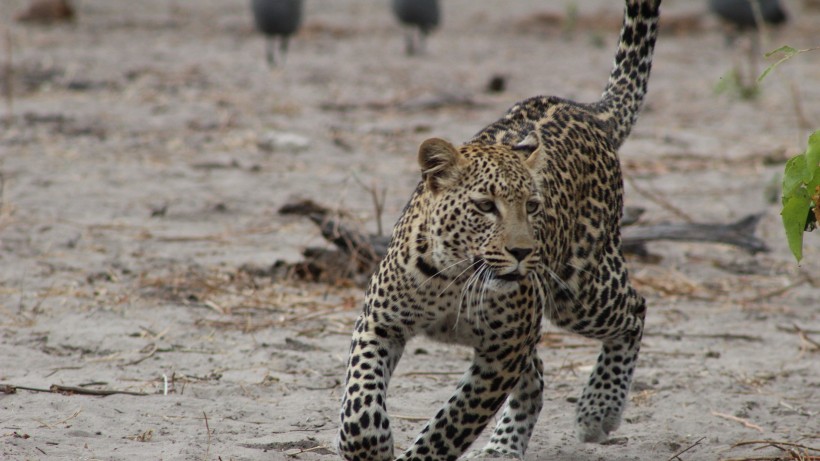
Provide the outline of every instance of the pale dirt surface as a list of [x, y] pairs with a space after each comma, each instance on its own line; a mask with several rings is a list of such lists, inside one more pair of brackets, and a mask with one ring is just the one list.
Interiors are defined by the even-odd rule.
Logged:
[[[45, 27], [13, 24], [10, 17], [25, 1], [0, 0], [0, 21], [13, 39], [13, 120], [0, 130], [0, 383], [42, 388], [55, 384], [148, 393], [102, 397], [24, 391], [0, 395], [0, 460], [331, 460], [337, 457], [325, 448], [334, 438], [349, 334], [362, 299], [362, 289], [279, 280], [238, 270], [244, 265], [266, 268], [277, 260], [297, 261], [304, 247], [325, 245], [314, 226], [302, 218], [279, 216], [277, 209], [295, 198], [311, 198], [324, 205], [345, 210], [367, 231], [376, 228], [368, 187], [386, 188], [385, 226], [392, 224], [417, 180], [416, 147], [433, 135], [462, 142], [518, 100], [536, 94], [554, 94], [589, 102], [599, 95], [609, 70], [620, 12], [620, 2], [579, 1], [582, 20], [568, 35], [528, 18], [533, 12], [563, 14], [565, 2], [446, 0], [445, 27], [432, 37], [427, 57], [405, 58], [401, 33], [383, 1], [307, 1], [306, 21], [284, 69], [271, 70], [264, 64], [262, 39], [253, 33], [246, 1], [81, 0], [76, 24]], [[621, 151], [627, 177], [627, 205], [646, 207], [645, 224], [685, 220], [731, 222], [751, 212], [766, 212], [757, 233], [773, 250], [753, 256], [724, 245], [657, 242], [649, 246], [657, 261], [631, 261], [634, 281], [649, 302], [646, 336], [626, 418], [610, 445], [582, 445], [572, 435], [573, 403], [597, 354], [595, 343], [548, 328], [540, 351], [546, 366], [545, 404], [527, 460], [665, 460], [701, 441], [677, 459], [686, 461], [788, 455], [777, 449], [731, 448], [737, 442], [770, 439], [820, 447], [820, 267], [817, 235], [807, 235], [804, 264], [798, 268], [786, 248], [772, 189], [785, 158], [803, 148], [809, 131], [798, 127], [795, 99], [814, 128], [820, 124], [820, 59], [808, 54], [785, 65], [766, 81], [761, 96], [753, 103], [715, 94], [714, 87], [744, 52], [727, 47], [715, 21], [697, 16], [694, 27], [660, 37], [645, 113]], [[391, 385], [389, 405], [398, 446], [403, 448], [449, 394], [471, 358], [469, 350], [418, 340], [411, 343]], [[795, 21], [768, 45], [817, 46], [820, 14], [789, 1]], [[265, 148], [271, 132], [297, 134], [308, 141], [307, 149]], [[703, 3], [669, 0], [664, 9], [668, 21], [701, 12]], [[423, 104], [445, 93], [478, 103], [426, 108]], [[495, 73], [507, 77], [508, 91], [490, 96], [483, 88]]]

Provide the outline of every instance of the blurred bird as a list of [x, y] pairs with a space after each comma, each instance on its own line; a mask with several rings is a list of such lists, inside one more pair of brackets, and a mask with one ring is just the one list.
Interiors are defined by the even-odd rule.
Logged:
[[[424, 52], [426, 36], [439, 25], [440, 15], [438, 0], [392, 0], [392, 8], [394, 13], [401, 23], [410, 27], [406, 34], [406, 55], [415, 55]], [[416, 41], [416, 28], [418, 28], [418, 44]]]
[[762, 20], [767, 24], [775, 25], [783, 23], [787, 20], [787, 15], [781, 5], [779, 0], [709, 0], [709, 6], [711, 11], [739, 31], [743, 31], [747, 29], [755, 29], [758, 27], [755, 10], [752, 4], [754, 1], [759, 7], [759, 13]]
[[[755, 31], [759, 29], [766, 29], [758, 24], [759, 20], [768, 25], [779, 25], [787, 21], [787, 15], [779, 0], [709, 0], [709, 9], [731, 27], [731, 32], [726, 36], [727, 44], [732, 44], [742, 34], [750, 32], [750, 43], [748, 61], [750, 76], [753, 80], [757, 74], [757, 60], [760, 54], [760, 34]], [[742, 81], [742, 76], [738, 76]], [[756, 86], [752, 83], [751, 87]]]
[[277, 65], [275, 42], [279, 39], [279, 60], [283, 62], [287, 53], [290, 36], [299, 29], [302, 19], [302, 0], [251, 0], [251, 6], [257, 29], [266, 36], [266, 57], [269, 65], [273, 66]]
[[27, 8], [16, 15], [16, 20], [22, 22], [41, 23], [46, 24], [73, 20], [75, 16], [75, 11], [71, 4], [68, 0], [32, 0]]

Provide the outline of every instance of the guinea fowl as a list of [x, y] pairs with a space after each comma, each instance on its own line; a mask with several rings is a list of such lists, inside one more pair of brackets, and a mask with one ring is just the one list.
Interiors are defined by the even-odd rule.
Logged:
[[298, 30], [301, 24], [303, 4], [302, 0], [251, 0], [251, 7], [257, 29], [266, 36], [266, 57], [269, 64], [274, 67], [277, 63], [276, 41], [279, 40], [278, 60], [283, 62], [287, 53], [290, 36]]
[[409, 27], [406, 34], [406, 55], [415, 55], [424, 52], [425, 46], [426, 36], [439, 25], [440, 19], [440, 12], [438, 0], [392, 0], [392, 8], [394, 13], [401, 23]]
[[765, 23], [774, 25], [783, 23], [787, 20], [787, 16], [781, 5], [779, 0], [709, 0], [709, 6], [711, 11], [739, 31], [757, 28], [757, 21], [756, 16], [752, 2], [754, 1], [759, 7], [760, 14], [761, 18]]
[[[758, 69], [757, 61], [760, 54], [760, 36], [756, 29], [760, 29], [758, 22], [760, 21], [768, 25], [778, 25], [787, 21], [788, 17], [779, 0], [709, 0], [709, 9], [729, 26], [730, 30], [726, 38], [728, 44], [732, 44], [741, 35], [749, 32], [748, 66], [751, 80], [757, 75]], [[736, 74], [742, 80], [740, 72], [736, 65]], [[751, 87], [756, 86], [752, 83]]]

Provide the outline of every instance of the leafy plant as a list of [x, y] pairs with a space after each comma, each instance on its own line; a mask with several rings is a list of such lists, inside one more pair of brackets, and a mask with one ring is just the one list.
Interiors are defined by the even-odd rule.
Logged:
[[[798, 262], [802, 259], [803, 233], [813, 231], [820, 220], [820, 129], [809, 136], [807, 151], [792, 158], [786, 163], [782, 186], [782, 207], [781, 216], [790, 249]], [[762, 81], [771, 71], [784, 62], [802, 53], [820, 50], [820, 46], [804, 49], [796, 49], [790, 46], [783, 46], [766, 54], [767, 58], [776, 55], [781, 55], [780, 59], [766, 68], [758, 78], [758, 82]]]

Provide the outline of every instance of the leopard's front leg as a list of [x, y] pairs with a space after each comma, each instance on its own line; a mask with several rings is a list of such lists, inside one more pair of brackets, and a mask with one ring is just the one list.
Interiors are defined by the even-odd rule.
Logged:
[[459, 383], [456, 392], [427, 424], [413, 443], [397, 460], [456, 460], [472, 444], [501, 406], [515, 387], [522, 372], [531, 366], [528, 346], [516, 345], [508, 348], [499, 353], [490, 354], [476, 351], [472, 364]]
[[381, 327], [365, 312], [357, 320], [350, 349], [341, 414], [341, 427], [336, 443], [340, 456], [349, 461], [389, 461], [393, 459], [393, 441], [386, 406], [386, 394], [390, 378], [403, 352], [405, 339], [394, 331]]
[[467, 458], [478, 458], [486, 456], [502, 456], [523, 459], [531, 436], [541, 410], [543, 402], [543, 364], [535, 348], [533, 348], [529, 360], [530, 364], [509, 396], [491, 437], [488, 443], [483, 447], [470, 453]]

